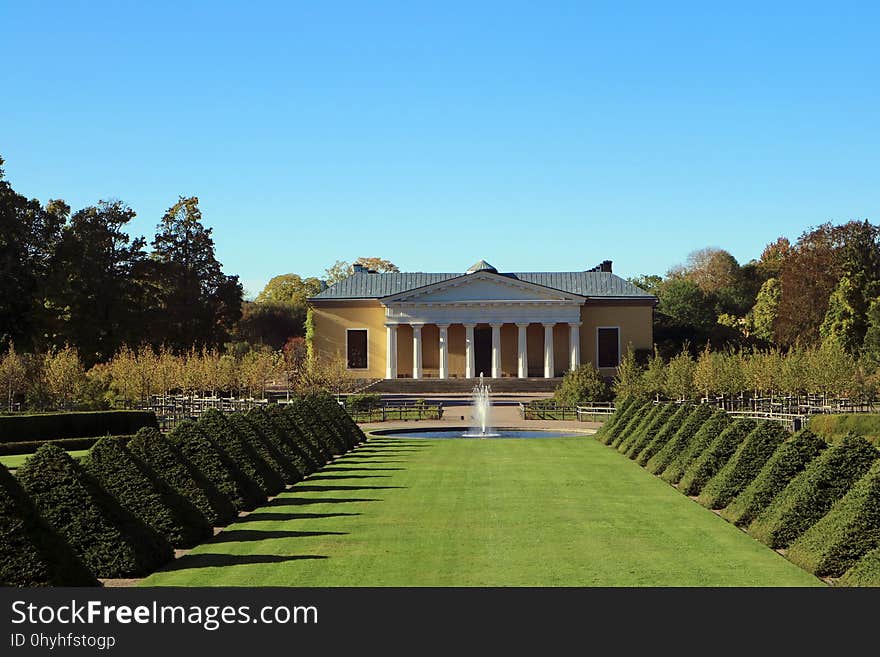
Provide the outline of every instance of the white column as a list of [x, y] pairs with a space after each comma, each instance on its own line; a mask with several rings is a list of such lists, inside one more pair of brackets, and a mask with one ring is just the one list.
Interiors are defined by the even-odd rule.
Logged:
[[448, 324], [438, 324], [439, 332], [439, 379], [448, 379]]
[[580, 348], [579, 327], [581, 326], [581, 322], [569, 322], [570, 334], [570, 370], [576, 370], [580, 365]]
[[528, 323], [517, 323], [518, 331], [518, 378], [523, 379], [528, 377], [528, 362], [527, 339], [527, 333]]
[[553, 378], [554, 374], [554, 355], [553, 332], [554, 323], [543, 323], [544, 329], [544, 378]]
[[464, 324], [466, 331], [466, 367], [465, 378], [475, 378], [475, 362], [474, 339], [474, 334], [475, 324]]
[[501, 328], [502, 324], [491, 324], [492, 334], [492, 342], [491, 375], [494, 378], [501, 378], [502, 374], [501, 361]]
[[422, 378], [422, 338], [421, 331], [423, 324], [412, 324], [413, 338], [413, 379], [418, 379]]
[[386, 379], [397, 379], [397, 324], [386, 324]]

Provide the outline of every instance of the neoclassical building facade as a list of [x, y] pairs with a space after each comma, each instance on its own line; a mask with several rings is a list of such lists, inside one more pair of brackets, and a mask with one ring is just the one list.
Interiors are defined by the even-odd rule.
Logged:
[[342, 356], [351, 375], [361, 378], [474, 378], [483, 375], [487, 377], [553, 378], [588, 361], [595, 364], [604, 375], [613, 375], [625, 349], [650, 349], [652, 345], [652, 321], [656, 298], [612, 273], [610, 260], [591, 270], [578, 272], [501, 273], [482, 260], [463, 273], [377, 273], [357, 266], [353, 274], [309, 299], [312, 310], [314, 352], [317, 357]]

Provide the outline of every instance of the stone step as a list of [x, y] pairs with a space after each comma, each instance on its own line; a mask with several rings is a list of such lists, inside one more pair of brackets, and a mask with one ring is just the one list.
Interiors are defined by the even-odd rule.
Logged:
[[[365, 392], [409, 394], [448, 393], [469, 393], [477, 383], [476, 379], [462, 379], [392, 379], [380, 380], [367, 387]], [[484, 378], [484, 383], [492, 387], [492, 393], [526, 393], [553, 392], [561, 382], [562, 378], [534, 378], [522, 379], [505, 377], [503, 378]]]

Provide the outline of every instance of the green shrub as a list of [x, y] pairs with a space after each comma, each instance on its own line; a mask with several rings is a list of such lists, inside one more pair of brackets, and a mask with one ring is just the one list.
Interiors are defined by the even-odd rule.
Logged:
[[80, 465], [90, 474], [126, 509], [165, 538], [175, 548], [189, 548], [212, 536], [212, 529], [206, 518], [196, 508], [164, 482], [155, 471], [128, 451], [126, 447], [118, 441], [101, 439], [92, 447], [87, 455], [80, 461]]
[[191, 462], [231, 501], [236, 511], [250, 510], [266, 502], [266, 495], [255, 481], [246, 475], [233, 460], [192, 422], [183, 422], [169, 436], [172, 441]]
[[841, 439], [849, 433], [854, 433], [862, 436], [876, 446], [880, 446], [880, 414], [868, 413], [851, 413], [847, 414], [839, 414], [819, 415], [811, 417], [808, 427], [816, 434], [830, 441], [835, 441]]
[[[7, 455], [13, 455], [32, 454], [42, 445], [46, 443], [54, 444], [67, 451], [81, 450], [88, 449], [98, 441], [101, 437], [87, 437], [83, 438], [68, 438], [64, 439], [31, 441], [7, 443], [0, 443], [0, 456]], [[114, 439], [120, 440], [124, 442], [130, 440], [131, 436], [127, 435], [121, 436], [104, 436]]]
[[215, 484], [204, 474], [167, 438], [154, 428], [144, 428], [139, 431], [128, 444], [129, 450], [161, 476], [165, 482], [197, 508], [212, 526], [226, 526], [236, 517], [236, 510], [231, 500], [219, 490]]
[[382, 396], [378, 393], [361, 393], [349, 395], [346, 399], [346, 407], [354, 411], [361, 412], [368, 412], [379, 407], [382, 401]]
[[616, 422], [603, 435], [601, 440], [604, 444], [615, 446], [620, 442], [628, 427], [632, 424], [632, 428], [635, 428], [635, 422], [639, 421], [654, 408], [654, 404], [650, 402], [639, 403], [632, 403], [628, 408], [624, 409]]
[[700, 427], [689, 442], [669, 464], [663, 472], [661, 478], [671, 484], [679, 484], [685, 472], [692, 464], [732, 422], [730, 416], [722, 410], [716, 410]]
[[839, 500], [831, 507], [830, 511], [792, 543], [786, 555], [794, 563], [820, 577], [839, 577], [865, 554], [880, 545], [880, 462], [875, 462], [868, 472]]
[[55, 445], [44, 445], [18, 469], [16, 476], [42, 517], [63, 537], [86, 566], [97, 576], [103, 578], [119, 578], [140, 577], [152, 571], [173, 558], [173, 549], [165, 539], [126, 510], [63, 450]]
[[562, 381], [555, 391], [554, 398], [559, 405], [571, 407], [588, 402], [605, 401], [610, 400], [610, 388], [598, 371], [591, 363], [585, 363], [573, 370], [570, 370], [564, 374]]
[[286, 485], [292, 485], [302, 480], [305, 472], [304, 463], [299, 455], [294, 453], [289, 442], [281, 437], [277, 429], [271, 422], [264, 410], [256, 408], [242, 414], [236, 414], [230, 418], [231, 422], [246, 425], [241, 427], [239, 433], [253, 441], [254, 448], [269, 465], [279, 474]]
[[290, 416], [303, 444], [307, 444], [316, 455], [316, 459], [320, 467], [330, 461], [333, 455], [328, 439], [314, 419], [313, 413], [307, 407], [303, 399], [299, 398], [286, 405], [285, 411]]
[[701, 404], [696, 406], [671, 439], [663, 445], [661, 449], [649, 459], [645, 465], [649, 472], [660, 475], [691, 442], [694, 436], [700, 428], [712, 415], [713, 411], [711, 407], [705, 404]]
[[652, 439], [641, 449], [635, 457], [636, 462], [640, 465], [645, 466], [650, 458], [654, 456], [660, 449], [668, 443], [687, 420], [694, 411], [696, 407], [688, 403], [678, 404], [675, 411], [666, 422], [656, 433]]
[[201, 416], [195, 425], [228, 455], [245, 474], [258, 485], [265, 495], [272, 496], [284, 489], [284, 484], [280, 474], [272, 470], [269, 464], [264, 461], [256, 451], [249, 440], [239, 433], [239, 427], [234, 425], [228, 418], [215, 409], [210, 409]]
[[348, 426], [342, 423], [340, 413], [345, 414], [342, 407], [331, 395], [320, 395], [315, 394], [307, 396], [307, 402], [313, 410], [317, 418], [329, 432], [340, 453], [346, 452], [357, 444], [357, 438]]
[[99, 583], [61, 536], [48, 525], [38, 513], [33, 503], [19, 484], [6, 468], [0, 465], [0, 586], [32, 587], [37, 586], [93, 586]]
[[335, 401], [330, 395], [323, 395], [324, 403], [331, 402], [327, 407], [330, 414], [335, 420], [347, 437], [349, 446], [353, 447], [366, 440], [366, 436], [346, 409]]
[[299, 481], [317, 469], [318, 465], [313, 462], [310, 452], [301, 444], [304, 440], [298, 434], [292, 425], [291, 418], [276, 405], [267, 409], [253, 409], [246, 417], [261, 430], [265, 438], [276, 448], [295, 470], [290, 472], [292, 479]]
[[327, 462], [317, 444], [308, 437], [304, 430], [300, 428], [295, 416], [295, 412], [287, 406], [270, 406], [267, 410], [270, 418], [280, 431], [284, 438], [290, 440], [292, 445], [302, 454], [307, 467], [303, 474], [307, 475], [323, 466]]
[[781, 444], [762, 468], [757, 476], [722, 512], [722, 517], [739, 526], [746, 526], [786, 487], [788, 483], [828, 446], [824, 439], [820, 438], [808, 430], [802, 430]]
[[730, 458], [716, 474], [705, 485], [701, 491], [698, 500], [700, 504], [712, 509], [720, 509], [725, 507], [747, 486], [755, 479], [768, 460], [789, 435], [786, 429], [776, 422], [766, 421], [758, 421], [757, 427], [747, 435]]
[[37, 414], [21, 414], [0, 416], [0, 443], [17, 442], [28, 442], [55, 439], [100, 437], [110, 435], [131, 435], [141, 428], [150, 426], [158, 428], [156, 417], [152, 411], [90, 411]]
[[781, 493], [756, 518], [749, 526], [748, 531], [756, 538], [773, 548], [782, 548], [787, 546], [829, 511], [834, 502], [843, 497], [852, 485], [865, 474], [880, 454], [862, 437], [851, 435], [830, 446], [800, 473], [796, 475]]
[[636, 402], [636, 398], [632, 396], [627, 396], [617, 400], [614, 412], [604, 421], [594, 435], [594, 437], [604, 443], [604, 437], [620, 420], [626, 413]]
[[880, 547], [867, 553], [838, 580], [837, 585], [841, 586], [858, 587], [880, 587]]
[[[345, 434], [332, 420], [332, 414], [327, 408], [328, 397], [315, 394], [308, 394], [303, 397], [301, 401], [305, 406], [312, 422], [318, 428], [319, 434], [325, 437], [333, 454], [338, 455], [346, 452], [350, 447], [349, 442]], [[333, 399], [329, 398], [331, 404], [336, 403]]]
[[709, 480], [717, 474], [735, 452], [740, 444], [756, 426], [756, 422], [749, 419], [737, 419], [724, 429], [694, 461], [686, 469], [679, 483], [679, 489], [688, 496], [698, 495]]
[[650, 424], [642, 427], [633, 433], [633, 437], [626, 443], [622, 443], [619, 450], [631, 459], [635, 459], [638, 455], [655, 437], [671, 417], [680, 409], [680, 405], [667, 403], [660, 406], [660, 410], [654, 417]]
[[615, 448], [622, 453], [626, 451], [631, 444], [650, 427], [659, 415], [668, 409], [668, 404], [650, 404], [646, 413], [634, 416], [630, 423], [624, 429], [611, 444]]

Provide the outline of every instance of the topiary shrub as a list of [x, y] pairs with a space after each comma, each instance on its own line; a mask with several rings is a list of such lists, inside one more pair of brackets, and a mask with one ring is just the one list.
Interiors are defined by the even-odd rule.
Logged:
[[755, 429], [747, 435], [727, 462], [706, 484], [701, 491], [698, 500], [700, 504], [712, 509], [720, 509], [726, 507], [758, 474], [763, 466], [781, 444], [790, 434], [784, 427], [777, 423], [760, 419]]
[[634, 429], [655, 406], [651, 401], [638, 404], [633, 404], [616, 423], [602, 438], [602, 443], [616, 447], [627, 434], [627, 431]]
[[756, 518], [748, 527], [748, 533], [773, 548], [783, 548], [787, 546], [829, 511], [834, 502], [843, 497], [852, 485], [865, 474], [880, 454], [864, 438], [850, 434], [840, 442], [830, 446], [800, 473], [794, 477], [782, 492]]
[[303, 475], [307, 475], [323, 466], [327, 462], [317, 445], [305, 435], [299, 426], [292, 410], [288, 407], [275, 406], [266, 409], [268, 416], [281, 433], [284, 440], [288, 440], [302, 456], [307, 467]]
[[305, 465], [300, 455], [293, 450], [290, 442], [282, 438], [263, 410], [254, 408], [245, 413], [237, 414], [229, 420], [239, 423], [243, 423], [248, 426], [240, 428], [240, 434], [254, 440], [254, 447], [267, 463], [279, 474], [286, 485], [292, 485], [302, 480], [305, 472]]
[[669, 464], [660, 477], [665, 481], [674, 485], [679, 484], [685, 472], [691, 465], [732, 422], [731, 416], [721, 410], [716, 410], [700, 427], [689, 442]]
[[233, 413], [224, 418], [233, 433], [243, 442], [243, 447], [248, 448], [248, 453], [256, 457], [255, 465], [259, 467], [266, 467], [271, 474], [273, 490], [283, 490], [287, 482], [289, 464], [285, 464], [283, 457], [273, 447], [258, 428], [245, 418], [242, 413]]
[[55, 445], [44, 445], [19, 468], [16, 475], [23, 488], [31, 498], [40, 515], [63, 537], [82, 561], [96, 576], [104, 578], [127, 578], [144, 576], [173, 558], [173, 548], [164, 538], [125, 509], [64, 451]]
[[111, 435], [131, 435], [141, 428], [147, 426], [159, 428], [154, 411], [137, 411], [115, 410], [113, 411], [95, 411], [0, 415], [0, 443], [12, 442], [39, 441], [53, 439], [96, 437]]
[[840, 578], [837, 583], [838, 586], [861, 587], [880, 587], [880, 547], [867, 553]]
[[681, 407], [675, 404], [663, 404], [651, 423], [635, 432], [631, 440], [626, 443], [622, 443], [619, 448], [629, 459], [635, 459], [642, 449], [648, 445], [667, 422]]
[[615, 448], [623, 453], [655, 420], [659, 414], [665, 410], [668, 406], [667, 404], [652, 404], [647, 407], [647, 412], [633, 417], [630, 423], [619, 434], [611, 444]]
[[641, 450], [635, 457], [636, 462], [640, 465], [645, 466], [650, 458], [654, 456], [660, 449], [668, 443], [687, 420], [694, 411], [696, 407], [686, 403], [678, 405], [677, 410], [673, 413], [662, 427], [657, 431], [655, 435]]
[[250, 510], [264, 503], [267, 499], [265, 494], [256, 482], [245, 474], [232, 459], [207, 436], [203, 434], [193, 422], [183, 422], [168, 436], [172, 441], [191, 462], [209, 479], [214, 482], [220, 492], [230, 499], [236, 511]]
[[0, 465], [0, 586], [32, 587], [37, 586], [94, 586], [99, 583], [61, 536], [47, 524], [38, 513], [33, 503], [17, 481], [4, 466]]
[[685, 419], [676, 433], [663, 445], [659, 451], [648, 459], [645, 466], [648, 471], [654, 474], [661, 474], [666, 468], [690, 443], [694, 436], [700, 428], [712, 415], [713, 411], [711, 407], [705, 404], [701, 404], [696, 406], [689, 416]]
[[698, 495], [709, 480], [713, 478], [727, 462], [750, 432], [756, 428], [756, 422], [749, 419], [737, 419], [724, 429], [694, 461], [688, 466], [679, 483], [679, 489], [688, 496]]
[[617, 400], [615, 406], [615, 410], [601, 425], [594, 435], [594, 437], [604, 443], [604, 437], [617, 423], [626, 413], [627, 410], [631, 408], [636, 401], [636, 398], [632, 396], [626, 396]]
[[195, 425], [228, 455], [245, 474], [258, 485], [265, 495], [272, 496], [284, 489], [282, 477], [265, 462], [251, 445], [251, 441], [240, 435], [237, 427], [233, 426], [232, 422], [215, 409], [210, 409], [201, 416]]
[[206, 518], [196, 508], [164, 482], [154, 470], [136, 457], [117, 441], [101, 439], [92, 447], [87, 455], [81, 459], [80, 465], [100, 483], [122, 506], [160, 534], [174, 547], [189, 548], [212, 536], [212, 529]]
[[333, 455], [326, 435], [314, 420], [314, 415], [301, 398], [293, 401], [286, 406], [285, 410], [292, 420], [300, 439], [316, 453], [319, 467], [330, 461]]
[[[337, 417], [340, 423], [348, 432], [352, 438], [352, 444], [356, 445], [366, 441], [366, 436], [359, 426], [354, 420], [346, 408], [337, 403], [334, 408]], [[329, 399], [333, 400], [329, 395], [325, 395]]]
[[301, 439], [297, 440], [297, 434], [290, 424], [290, 418], [279, 408], [275, 406], [268, 409], [252, 409], [245, 417], [255, 426], [261, 430], [264, 436], [292, 465], [296, 469], [296, 474], [290, 474], [300, 480], [317, 469], [318, 465], [313, 462], [311, 454], [300, 444]]
[[158, 473], [164, 481], [199, 510], [209, 523], [214, 526], [226, 526], [237, 516], [236, 510], [230, 498], [223, 494], [211, 480], [204, 474], [167, 438], [156, 429], [146, 428], [140, 430], [128, 444], [128, 448], [132, 453]]
[[327, 394], [314, 394], [309, 396], [309, 402], [319, 418], [330, 430], [332, 434], [336, 437], [336, 441], [342, 451], [348, 451], [358, 444], [358, 437], [342, 419], [346, 414], [342, 406], [331, 396]]
[[786, 555], [792, 562], [820, 577], [839, 577], [865, 554], [880, 545], [880, 462], [876, 462], [853, 486], [841, 499], [834, 503], [829, 512], [809, 528], [791, 544]]
[[598, 430], [596, 436], [603, 444], [610, 444], [622, 428], [639, 412], [642, 407], [645, 407], [647, 413], [647, 407], [645, 403], [639, 402], [630, 397], [629, 403], [618, 407], [609, 419]]
[[826, 442], [808, 430], [802, 430], [782, 443], [764, 465], [756, 477], [721, 513], [722, 517], [739, 526], [746, 526], [784, 489], [794, 476], [800, 472], [828, 446]]
[[[17, 455], [32, 454], [41, 446], [45, 443], [50, 443], [55, 444], [66, 451], [83, 450], [91, 448], [101, 437], [86, 437], [84, 438], [69, 438], [53, 440], [42, 440], [4, 443], [0, 443], [0, 455]], [[104, 436], [125, 442], [131, 439], [131, 435], [123, 435], [119, 436]]]
[[332, 420], [333, 412], [327, 410], [327, 401], [337, 403], [331, 398], [312, 393], [303, 396], [301, 402], [307, 410], [310, 420], [317, 426], [319, 431], [326, 439], [333, 454], [338, 455], [346, 452], [350, 447], [346, 435]]

